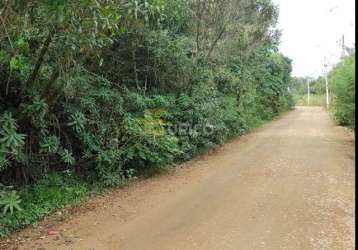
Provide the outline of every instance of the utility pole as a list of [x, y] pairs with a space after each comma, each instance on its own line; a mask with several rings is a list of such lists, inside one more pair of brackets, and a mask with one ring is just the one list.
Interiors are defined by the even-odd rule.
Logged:
[[326, 104], [328, 110], [330, 103], [329, 99], [329, 95], [328, 80], [328, 73], [327, 71], [325, 75], [326, 87]]
[[307, 103], [309, 107], [310, 104], [310, 81], [307, 77]]
[[325, 72], [324, 71], [325, 75], [326, 89], [326, 106], [328, 110], [330, 103], [329, 95], [328, 80], [328, 71], [327, 66], [328, 68], [327, 59], [325, 56], [324, 62]]
[[341, 43], [342, 50], [341, 54], [341, 58], [342, 60], [345, 56], [345, 37], [343, 33]]

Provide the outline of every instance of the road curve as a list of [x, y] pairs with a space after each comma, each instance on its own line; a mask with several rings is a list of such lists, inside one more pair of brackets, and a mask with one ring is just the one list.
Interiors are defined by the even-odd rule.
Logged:
[[353, 138], [345, 129], [335, 126], [325, 111], [319, 107], [297, 107], [294, 111], [268, 124], [251, 134], [230, 142], [214, 153], [201, 157], [183, 165], [169, 174], [137, 182], [122, 190], [114, 192], [106, 201], [56, 227], [61, 233], [57, 236], [47, 236], [32, 240], [21, 246], [20, 249], [129, 250], [242, 250], [314, 249], [341, 250], [354, 249], [354, 164], [355, 160]]

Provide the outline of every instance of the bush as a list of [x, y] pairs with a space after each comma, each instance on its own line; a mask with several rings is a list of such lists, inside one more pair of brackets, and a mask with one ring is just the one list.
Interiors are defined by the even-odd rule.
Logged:
[[334, 116], [340, 124], [355, 129], [355, 55], [351, 55], [343, 60], [330, 74], [330, 81], [332, 84], [332, 90], [334, 97], [332, 105], [332, 109]]
[[15, 190], [10, 190], [13, 188], [11, 187], [7, 187], [0, 183], [0, 208], [1, 210], [2, 207], [2, 211], [0, 210], [0, 214], [2, 212], [3, 216], [4, 216], [8, 213], [13, 214], [13, 212], [18, 210], [18, 211], [22, 210], [20, 206], [21, 200], [19, 196]]

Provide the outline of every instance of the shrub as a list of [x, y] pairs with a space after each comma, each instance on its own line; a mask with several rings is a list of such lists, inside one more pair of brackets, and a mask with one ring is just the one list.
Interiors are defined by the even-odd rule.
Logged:
[[5, 215], [8, 213], [10, 213], [12, 215], [14, 211], [19, 210], [19, 211], [22, 210], [20, 206], [21, 200], [19, 196], [15, 190], [9, 190], [13, 188], [11, 187], [7, 187], [3, 185], [0, 182], [0, 208], [2, 208], [2, 212], [4, 216]]
[[332, 105], [332, 110], [335, 117], [340, 124], [351, 128], [355, 128], [355, 55], [351, 55], [343, 60], [331, 73], [330, 77], [330, 81], [332, 84], [332, 90], [334, 97]]

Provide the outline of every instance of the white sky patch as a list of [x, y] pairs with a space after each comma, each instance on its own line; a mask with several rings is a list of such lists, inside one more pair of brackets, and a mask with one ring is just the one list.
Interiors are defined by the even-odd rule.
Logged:
[[355, 42], [355, 0], [273, 0], [280, 7], [280, 15], [278, 27], [282, 32], [280, 51], [293, 60], [293, 76], [311, 76], [316, 77], [322, 74], [324, 69], [323, 64], [324, 58], [326, 55], [330, 68], [339, 61], [342, 49], [339, 43], [344, 33], [346, 46], [353, 47]]

